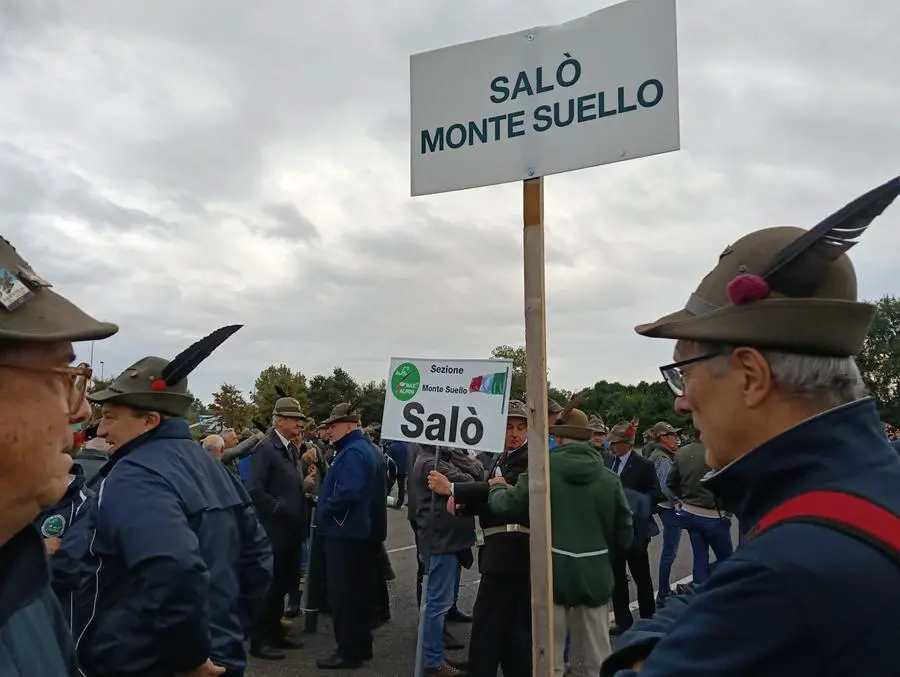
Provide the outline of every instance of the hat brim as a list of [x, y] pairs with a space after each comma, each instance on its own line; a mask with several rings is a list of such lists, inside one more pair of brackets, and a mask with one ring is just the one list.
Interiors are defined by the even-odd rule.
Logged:
[[608, 440], [611, 444], [620, 443], [629, 443], [633, 444], [636, 438], [632, 437], [623, 437], [615, 435], [610, 432]]
[[150, 392], [122, 393], [109, 389], [87, 395], [87, 399], [90, 403], [98, 405], [109, 404], [128, 407], [146, 411], [155, 411], [159, 413], [180, 418], [185, 416], [193, 402], [192, 398], [184, 394], [168, 392]]
[[595, 432], [591, 429], [586, 427], [567, 425], [554, 425], [549, 427], [549, 432], [551, 435], [563, 438], [584, 441], [589, 441]]
[[287, 418], [292, 418], [305, 419], [307, 418], [304, 414], [297, 412], [274, 412], [273, 415], [278, 417]]
[[47, 288], [39, 289], [39, 296], [28, 301], [15, 310], [13, 328], [0, 324], [0, 339], [15, 341], [44, 342], [54, 342], [65, 341], [74, 342], [100, 340], [107, 338], [118, 332], [119, 328], [116, 324], [99, 321], [88, 315], [74, 304]]
[[728, 305], [702, 315], [694, 315], [682, 309], [650, 323], [635, 326], [635, 332], [646, 337], [741, 345], [806, 354], [816, 354], [840, 357], [855, 355], [861, 350], [875, 313], [874, 306], [860, 302], [826, 299], [773, 298], [738, 306]]
[[361, 421], [359, 414], [350, 414], [352, 415], [338, 416], [333, 418], [329, 418], [322, 422], [321, 426], [326, 427], [334, 424], [347, 422], [348, 423], [354, 423], [359, 424]]

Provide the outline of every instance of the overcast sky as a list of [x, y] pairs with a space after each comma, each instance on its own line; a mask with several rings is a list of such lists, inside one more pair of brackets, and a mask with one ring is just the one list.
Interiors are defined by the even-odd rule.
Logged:
[[[247, 325], [191, 377], [192, 390], [205, 399], [225, 380], [249, 391], [256, 374], [269, 363], [285, 362], [311, 376], [341, 364], [360, 380], [385, 378], [390, 356], [486, 357], [495, 344], [524, 344], [521, 259], [521, 186], [516, 184], [413, 199], [409, 197], [409, 54], [540, 25], [562, 23], [612, 3], [583, 0], [386, 0], [372, 1], [247, 0], [5, 0], [0, 9], [0, 230], [55, 288], [97, 316], [120, 324], [120, 334], [94, 346], [108, 376], [148, 353], [170, 357], [198, 337], [227, 322]], [[866, 190], [900, 173], [899, 3], [894, 0], [678, 0], [681, 151], [546, 179], [548, 343], [552, 382], [573, 389], [603, 379], [631, 382], [658, 377], [657, 365], [670, 361], [671, 343], [637, 337], [632, 327], [681, 306], [727, 243], [756, 227], [811, 224]], [[900, 206], [893, 206], [852, 252], [864, 297], [899, 292]]]

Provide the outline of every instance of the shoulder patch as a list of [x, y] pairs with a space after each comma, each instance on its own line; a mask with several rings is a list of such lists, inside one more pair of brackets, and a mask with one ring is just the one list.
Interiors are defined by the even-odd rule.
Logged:
[[60, 514], [55, 514], [46, 518], [41, 525], [40, 530], [41, 534], [46, 538], [55, 537], [61, 537], [65, 531], [66, 527], [66, 520], [64, 516]]

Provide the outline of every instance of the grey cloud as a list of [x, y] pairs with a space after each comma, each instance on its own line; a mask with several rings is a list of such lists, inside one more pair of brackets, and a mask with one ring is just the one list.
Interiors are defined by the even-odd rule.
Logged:
[[304, 241], [315, 240], [319, 238], [319, 231], [315, 224], [302, 213], [295, 204], [287, 202], [264, 204], [262, 211], [276, 221], [277, 227], [271, 230], [270, 234], [288, 238], [300, 239]]
[[[123, 369], [143, 354], [174, 354], [190, 340], [228, 321], [247, 325], [192, 377], [192, 388], [204, 397], [225, 379], [246, 389], [266, 363], [285, 361], [311, 375], [345, 363], [362, 379], [383, 378], [390, 354], [486, 355], [495, 344], [523, 342], [521, 197], [517, 185], [408, 201], [408, 53], [578, 17], [597, 8], [586, 0], [482, 3], [475, 0], [391, 0], [347, 9], [330, 3], [276, 0], [261, 6], [236, 0], [221, 0], [215, 7], [169, 0], [153, 3], [38, 3], [13, 0], [0, 9], [5, 38], [0, 48], [0, 230], [23, 250], [39, 271], [88, 310], [122, 324], [122, 333], [95, 346], [110, 371]], [[900, 94], [895, 85], [900, 5], [889, 0], [847, 2], [718, 0], [679, 6], [682, 152], [548, 178], [546, 252], [551, 379], [571, 389], [592, 378], [657, 378], [656, 366], [669, 360], [671, 345], [635, 336], [633, 326], [681, 306], [726, 244], [753, 228], [786, 223], [809, 225], [895, 172], [900, 150]], [[893, 289], [895, 264], [883, 254], [900, 248], [900, 207], [892, 208], [854, 251], [862, 294], [872, 297]], [[292, 172], [317, 177], [316, 190], [282, 188], [281, 179]]]

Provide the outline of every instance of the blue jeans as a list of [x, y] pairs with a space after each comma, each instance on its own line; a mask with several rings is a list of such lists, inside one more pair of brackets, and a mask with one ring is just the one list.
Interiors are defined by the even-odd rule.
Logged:
[[679, 546], [682, 532], [682, 524], [679, 516], [674, 509], [660, 508], [659, 515], [662, 526], [662, 548], [660, 557], [658, 583], [659, 587], [659, 596], [664, 597], [671, 594], [670, 580], [671, 570], [675, 560]]
[[428, 583], [426, 593], [426, 609], [424, 621], [423, 643], [424, 663], [425, 668], [438, 668], [445, 664], [444, 624], [446, 616], [453, 604], [459, 573], [459, 560], [455, 554], [437, 554], [430, 557]]
[[733, 544], [731, 534], [731, 521], [728, 517], [718, 518], [705, 517], [682, 511], [679, 516], [684, 527], [687, 531], [690, 539], [693, 555], [693, 583], [703, 584], [708, 580], [710, 573], [709, 552], [711, 548], [718, 562], [727, 559], [733, 552]]

